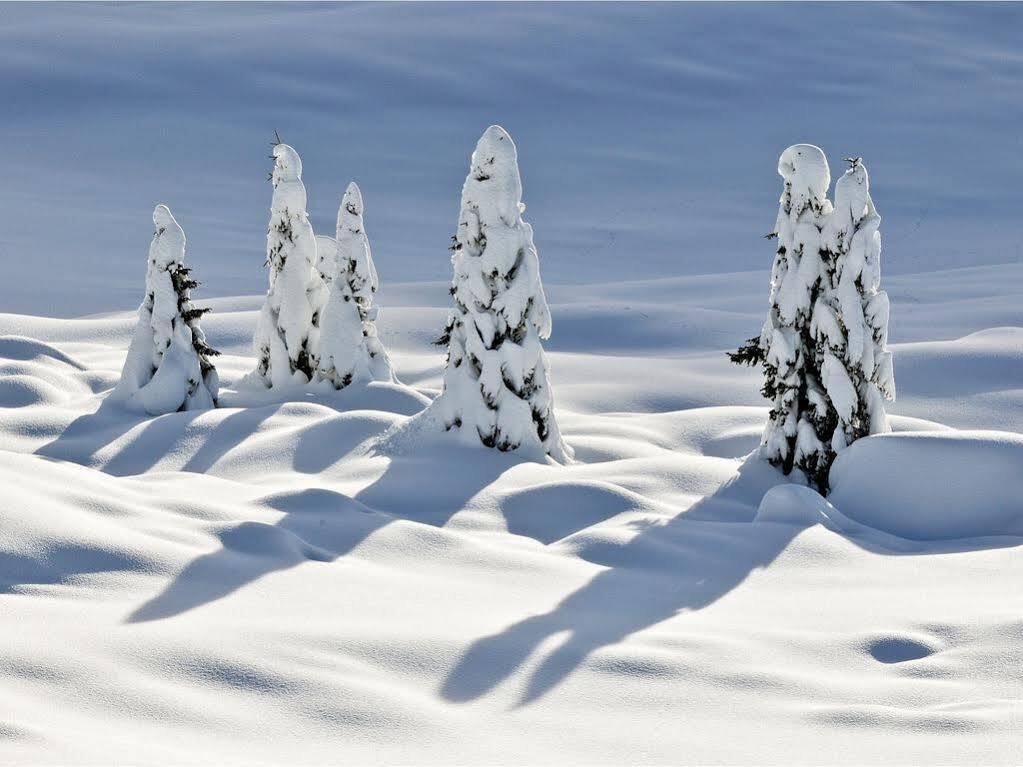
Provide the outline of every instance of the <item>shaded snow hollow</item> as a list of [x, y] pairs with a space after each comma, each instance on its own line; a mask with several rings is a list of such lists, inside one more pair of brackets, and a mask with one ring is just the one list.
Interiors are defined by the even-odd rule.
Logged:
[[[1023, 726], [1023, 621], [1015, 604], [1019, 586], [1023, 332], [1019, 269], [928, 274], [890, 283], [900, 400], [893, 408], [894, 434], [858, 442], [837, 461], [829, 501], [745, 456], [756, 447], [766, 416], [756, 373], [729, 365], [722, 352], [761, 320], [766, 286], [760, 273], [552, 289], [551, 373], [562, 430], [577, 459], [565, 466], [529, 461], [401, 427], [439, 391], [444, 356], [430, 344], [447, 313], [446, 285], [384, 285], [378, 326], [402, 384], [376, 383], [341, 391], [240, 393], [236, 383], [255, 365], [249, 349], [260, 298], [218, 300], [203, 326], [218, 349], [224, 408], [148, 418], [100, 403], [117, 378], [136, 320], [131, 313], [68, 321], [0, 314], [0, 606], [11, 630], [0, 633], [0, 756], [9, 762], [88, 763], [367, 762], [408, 763], [800, 763], [1013, 762]], [[971, 294], [951, 309], [947, 294], [954, 282]]]

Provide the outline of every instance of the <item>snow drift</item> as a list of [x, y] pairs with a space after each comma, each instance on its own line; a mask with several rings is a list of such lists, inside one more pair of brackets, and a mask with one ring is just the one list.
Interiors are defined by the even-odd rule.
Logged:
[[1003, 535], [1023, 535], [1023, 434], [988, 431], [944, 431], [878, 435], [858, 441], [840, 454], [831, 471], [832, 491], [828, 499], [847, 516], [872, 527], [910, 539], [933, 540]]
[[[238, 387], [255, 364], [249, 347], [262, 298], [217, 299], [204, 328], [218, 348], [222, 407], [155, 417], [99, 405], [118, 377], [137, 317], [129, 313], [68, 321], [0, 314], [0, 456], [0, 610], [12, 630], [0, 633], [0, 759], [13, 762], [84, 763], [336, 762], [415, 763], [790, 763], [794, 761], [1013, 763], [1023, 722], [1017, 581], [1020, 536], [912, 541], [882, 531], [892, 519], [867, 517], [842, 496], [833, 504], [746, 455], [756, 448], [767, 415], [754, 372], [734, 367], [720, 352], [761, 315], [762, 273], [556, 288], [551, 295], [560, 330], [549, 349], [557, 374], [557, 416], [577, 459], [562, 466], [466, 445], [444, 432], [392, 439], [440, 390], [445, 358], [431, 343], [449, 308], [446, 284], [387, 285], [379, 330], [405, 388], [381, 381], [337, 391]], [[1015, 268], [917, 276], [889, 288], [906, 299], [900, 339], [966, 338], [913, 344], [900, 360], [901, 389], [891, 437], [862, 440], [849, 453], [941, 425], [1023, 429], [1023, 394], [1018, 381], [1020, 327], [967, 335], [997, 325], [1023, 325]], [[944, 435], [931, 433], [903, 457], [902, 472], [950, 473], [928, 449]], [[851, 485], [916, 503], [908, 487], [883, 489], [864, 461], [850, 471]], [[950, 457], [966, 466], [990, 443], [989, 436]], [[968, 281], [972, 298], [948, 300]]]

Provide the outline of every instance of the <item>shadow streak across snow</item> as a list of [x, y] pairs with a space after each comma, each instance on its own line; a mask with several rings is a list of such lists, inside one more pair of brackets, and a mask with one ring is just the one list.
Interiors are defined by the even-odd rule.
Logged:
[[740, 498], [760, 497], [771, 485], [785, 481], [776, 471], [756, 460], [747, 460], [733, 479], [686, 511], [665, 524], [647, 525], [626, 545], [599, 544], [581, 549], [579, 557], [610, 566], [547, 613], [528, 618], [473, 643], [446, 678], [439, 692], [451, 702], [467, 702], [484, 696], [513, 674], [546, 639], [567, 631], [569, 637], [540, 663], [528, 680], [519, 705], [534, 702], [559, 684], [595, 651], [674, 616], [682, 610], [700, 610], [730, 593], [756, 570], [768, 566], [802, 529], [788, 524], [752, 527], [748, 519], [736, 521], [736, 504]]
[[402, 456], [391, 458], [387, 468], [375, 481], [352, 498], [342, 493], [315, 487], [273, 495], [263, 499], [262, 503], [285, 514], [274, 525], [250, 520], [217, 532], [221, 548], [198, 557], [185, 567], [162, 592], [135, 610], [126, 621], [132, 623], [172, 617], [218, 600], [271, 573], [289, 569], [309, 561], [329, 563], [350, 552], [374, 532], [400, 518], [442, 527], [476, 495], [518, 460], [506, 455], [496, 455], [476, 449], [459, 447], [454, 450], [471, 450], [473, 460], [465, 460], [457, 482], [436, 483], [436, 461], [429, 456]]

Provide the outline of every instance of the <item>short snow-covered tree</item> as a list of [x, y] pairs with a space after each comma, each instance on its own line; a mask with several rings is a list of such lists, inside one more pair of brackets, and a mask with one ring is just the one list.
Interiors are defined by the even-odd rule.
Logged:
[[828, 218], [823, 233], [826, 258], [826, 285], [814, 308], [813, 331], [818, 340], [822, 383], [839, 420], [830, 441], [835, 454], [860, 437], [889, 431], [885, 402], [894, 400], [895, 394], [892, 355], [887, 349], [889, 303], [887, 294], [880, 289], [880, 220], [871, 198], [867, 171], [860, 158], [849, 160], [851, 166], [836, 184], [834, 211]]
[[298, 153], [290, 146], [280, 143], [273, 146], [274, 167], [271, 176], [273, 194], [267, 240], [267, 265], [269, 269], [269, 289], [259, 316], [254, 342], [258, 376], [270, 388], [294, 383], [304, 384], [312, 379], [316, 364], [316, 348], [319, 320], [317, 305], [324, 286], [317, 270], [317, 244], [306, 210], [306, 192], [302, 179], [302, 165]]
[[345, 192], [338, 213], [336, 229], [336, 257], [329, 260], [335, 270], [329, 277], [329, 291], [321, 320], [317, 379], [329, 382], [339, 390], [356, 381], [393, 381], [394, 377], [389, 358], [378, 337], [375, 323], [377, 312], [372, 300], [379, 284], [363, 219], [364, 205], [359, 187], [353, 181]]
[[762, 441], [761, 454], [788, 474], [795, 467], [802, 469], [812, 483], [822, 490], [826, 488], [831, 436], [835, 427], [835, 416], [823, 386], [812, 321], [813, 308], [822, 291], [824, 268], [822, 257], [822, 229], [833, 208], [827, 196], [831, 173], [822, 149], [808, 144], [797, 144], [786, 149], [779, 158], [778, 169], [784, 184], [775, 229], [769, 237], [777, 237], [778, 245], [772, 270], [769, 313], [759, 337], [754, 337], [729, 357], [738, 364], [762, 364], [766, 375], [762, 392], [772, 404]]
[[530, 225], [522, 219], [521, 187], [516, 148], [509, 134], [500, 126], [491, 126], [481, 137], [471, 158], [471, 168], [463, 186], [458, 228], [452, 244], [454, 277], [451, 289], [454, 305], [439, 343], [448, 345], [443, 390], [435, 405], [447, 430], [456, 429], [467, 438], [501, 450], [519, 449], [562, 462], [572, 458], [572, 451], [564, 444], [554, 413], [548, 363], [541, 343], [551, 332], [551, 317], [540, 279], [538, 258]]
[[179, 411], [216, 407], [220, 379], [211, 358], [219, 353], [207, 344], [198, 320], [209, 309], [193, 307], [189, 292], [198, 285], [184, 262], [185, 234], [166, 205], [157, 205], [152, 216], [156, 230], [150, 247], [146, 279], [146, 295], [138, 311], [138, 320], [118, 384], [111, 395], [114, 400], [138, 407], [153, 415]]

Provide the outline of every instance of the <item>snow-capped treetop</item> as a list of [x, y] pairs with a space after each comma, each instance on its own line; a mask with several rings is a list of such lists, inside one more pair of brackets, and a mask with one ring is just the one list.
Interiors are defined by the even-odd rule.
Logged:
[[302, 179], [302, 162], [297, 152], [289, 145], [280, 143], [273, 146], [274, 167], [272, 172], [273, 196], [271, 207], [272, 212], [290, 211], [294, 214], [300, 211], [305, 212], [307, 201], [306, 192]]
[[[491, 335], [518, 328], [527, 317], [543, 340], [551, 333], [550, 312], [540, 280], [538, 262], [531, 226], [520, 217], [526, 206], [521, 202], [522, 189], [515, 145], [506, 130], [496, 125], [488, 128], [478, 142], [471, 159], [471, 167], [463, 186], [454, 263], [458, 290], [467, 289], [480, 306], [490, 308], [504, 319], [504, 326], [484, 334]], [[481, 260], [477, 266], [472, 263], [477, 257]], [[495, 279], [500, 281], [500, 285], [492, 285]]]
[[835, 253], [843, 249], [843, 244], [848, 243], [857, 227], [864, 218], [877, 215], [870, 196], [869, 187], [869, 178], [867, 170], [858, 157], [850, 160], [851, 166], [836, 182], [834, 200], [834, 212], [829, 218], [825, 229], [824, 244]]
[[792, 185], [796, 194], [804, 195], [808, 199], [813, 198], [817, 199], [826, 197], [830, 181], [830, 171], [826, 156], [819, 147], [809, 144], [796, 144], [785, 149], [779, 158], [778, 165], [778, 172], [788, 184]]
[[174, 287], [170, 267], [183, 265], [186, 240], [184, 232], [166, 205], [160, 204], [155, 207], [153, 214], [153, 221], [156, 228], [149, 250], [149, 265], [147, 271], [147, 292], [151, 299], [151, 326], [156, 335], [157, 346], [161, 343], [168, 345], [174, 333], [174, 322], [179, 313], [179, 297]]
[[808, 144], [797, 144], [787, 148], [781, 155], [778, 162], [778, 172], [785, 181], [776, 233], [785, 239], [784, 217], [793, 225], [802, 213], [809, 207], [816, 213], [820, 213], [826, 201], [831, 178], [829, 166], [825, 154], [819, 147]]
[[168, 207], [162, 203], [155, 207], [153, 214], [153, 221], [156, 229], [154, 238], [150, 247], [150, 260], [156, 267], [165, 267], [171, 263], [183, 261], [185, 245], [185, 236], [183, 230], [177, 222]]
[[[494, 125], [489, 127], [480, 138], [471, 159], [471, 167], [463, 185], [462, 196], [464, 210], [466, 200], [478, 209], [478, 217], [484, 221], [502, 220], [510, 228], [526, 207], [521, 203], [522, 187], [518, 168], [516, 147], [510, 136], [502, 127]], [[494, 251], [504, 251], [499, 248]]]
[[337, 263], [343, 267], [346, 263], [350, 263], [348, 279], [357, 298], [362, 296], [364, 292], [372, 293], [378, 289], [379, 283], [363, 218], [364, 207], [361, 192], [357, 184], [353, 180], [347, 188], [338, 211], [336, 227], [337, 251]]
[[775, 229], [779, 245], [778, 255], [773, 268], [771, 302], [777, 309], [780, 321], [787, 324], [796, 323], [798, 314], [809, 315], [813, 289], [820, 277], [822, 265], [819, 255], [821, 240], [821, 226], [831, 212], [831, 202], [826, 198], [831, 177], [828, 162], [822, 150], [811, 144], [798, 144], [786, 148], [778, 160], [778, 171], [784, 180]]

